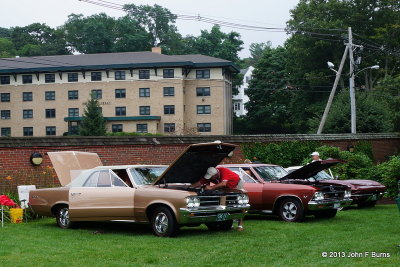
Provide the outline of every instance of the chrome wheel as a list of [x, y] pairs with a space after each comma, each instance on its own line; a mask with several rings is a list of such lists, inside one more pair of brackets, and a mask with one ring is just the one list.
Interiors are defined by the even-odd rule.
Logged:
[[70, 223], [69, 218], [69, 212], [68, 208], [61, 208], [59, 211], [59, 222], [62, 226], [67, 227], [68, 227], [69, 223]]
[[168, 219], [167, 215], [163, 212], [161, 212], [156, 215], [154, 225], [157, 232], [161, 234], [165, 234], [167, 232], [168, 228]]
[[283, 215], [286, 219], [291, 221], [292, 220], [296, 217], [297, 213], [297, 206], [292, 202], [286, 202], [283, 206]]

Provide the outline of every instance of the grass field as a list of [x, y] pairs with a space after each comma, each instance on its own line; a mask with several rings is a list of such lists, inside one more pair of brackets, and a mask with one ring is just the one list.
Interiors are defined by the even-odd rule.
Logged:
[[[246, 218], [244, 232], [231, 231], [225, 232], [209, 232], [205, 227], [183, 228], [178, 238], [158, 238], [153, 236], [148, 226], [125, 223], [86, 223], [78, 229], [64, 230], [57, 228], [54, 219], [48, 218], [21, 224], [6, 224], [0, 231], [0, 266], [148, 266], [315, 266], [400, 266], [400, 214], [396, 205], [379, 205], [374, 208], [342, 210], [334, 219], [317, 219], [310, 217], [303, 223], [284, 223], [273, 217], [251, 215]], [[346, 257], [325, 258], [321, 256], [324, 251], [330, 256], [336, 256], [332, 252], [344, 252]], [[372, 257], [372, 252], [390, 254], [390, 258]], [[349, 253], [362, 253], [365, 257], [348, 258]], [[367, 251], [371, 255], [365, 256]]]

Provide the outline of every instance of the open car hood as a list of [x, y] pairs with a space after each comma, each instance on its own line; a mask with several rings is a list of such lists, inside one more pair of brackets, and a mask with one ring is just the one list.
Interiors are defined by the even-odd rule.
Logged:
[[208, 168], [211, 167], [215, 167], [235, 149], [236, 145], [224, 143], [218, 141], [210, 143], [195, 144], [191, 145], [174, 161], [154, 183], [155, 185], [159, 184], [176, 183], [193, 183], [198, 181], [205, 175]]
[[99, 157], [96, 153], [81, 152], [75, 151], [64, 151], [60, 152], [49, 152], [47, 153], [51, 161], [59, 180], [61, 185], [64, 186], [68, 184], [77, 177], [85, 170], [94, 168], [103, 165]]
[[344, 161], [333, 159], [329, 159], [327, 160], [315, 161], [296, 170], [292, 172], [281, 178], [279, 179], [282, 180], [293, 180], [297, 179], [304, 180], [309, 178], [315, 175], [319, 172], [323, 170], [327, 169], [339, 163], [343, 163]]

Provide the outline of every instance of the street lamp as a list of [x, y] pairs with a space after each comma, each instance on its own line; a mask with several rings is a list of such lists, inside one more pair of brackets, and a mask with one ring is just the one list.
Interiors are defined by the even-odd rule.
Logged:
[[331, 62], [329, 60], [327, 63], [329, 69], [335, 72], [336, 73], [338, 73], [338, 71], [337, 71], [334, 69], [333, 69], [335, 65]]
[[367, 67], [363, 69], [362, 69], [355, 74], [356, 77], [360, 72], [361, 72], [368, 69], [378, 70], [380, 67], [379, 65], [372, 65], [374, 66]]

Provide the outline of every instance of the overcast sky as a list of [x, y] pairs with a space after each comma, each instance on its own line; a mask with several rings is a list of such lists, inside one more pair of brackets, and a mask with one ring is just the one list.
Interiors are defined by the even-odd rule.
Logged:
[[[132, 3], [139, 4], [148, 4], [152, 5], [156, 3], [169, 9], [174, 13], [205, 16], [220, 20], [243, 24], [267, 27], [284, 27], [286, 21], [290, 18], [289, 11], [297, 5], [298, 0], [250, 0], [246, 1], [228, 0], [165, 0], [161, 1], [139, 0], [107, 0], [107, 1], [120, 4]], [[97, 13], [104, 12], [110, 16], [116, 17], [123, 16], [125, 12], [97, 6], [76, 0], [12, 0], [8, 1], [2, 0], [0, 11], [0, 27], [24, 26], [36, 22], [45, 23], [52, 27], [60, 26], [67, 20], [67, 16], [72, 13], [90, 15]], [[282, 44], [288, 36], [283, 32], [262, 32], [233, 29], [240, 33], [245, 44], [245, 49], [239, 54], [243, 57], [249, 56], [248, 47], [251, 43], [271, 41], [274, 47]], [[189, 34], [198, 35], [201, 29], [209, 29], [213, 26], [202, 22], [177, 20], [177, 25], [181, 34], [185, 35]], [[223, 27], [223, 31], [230, 31], [230, 28]]]

